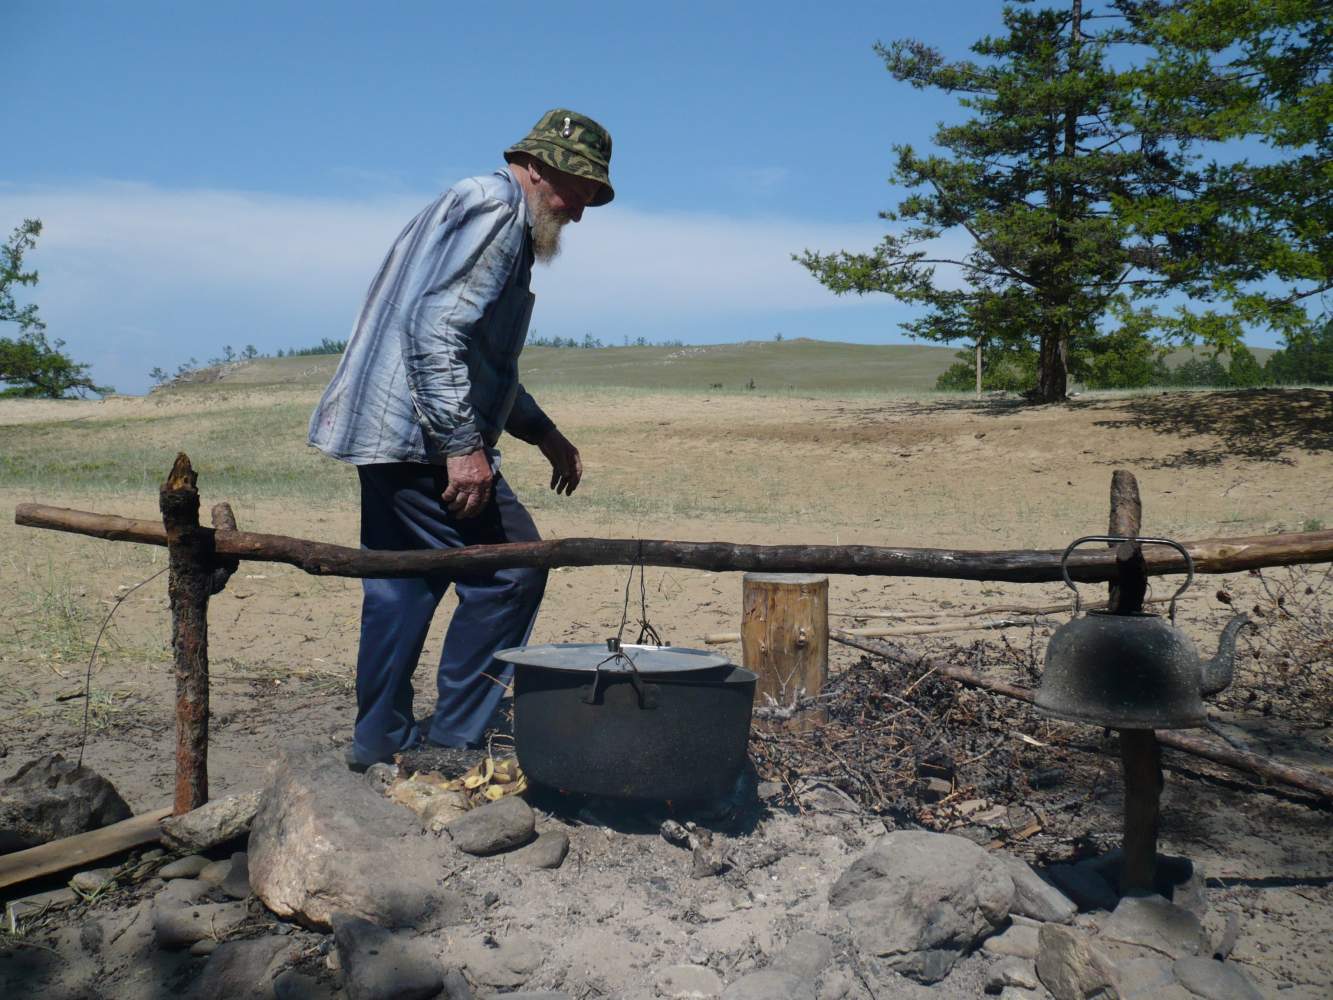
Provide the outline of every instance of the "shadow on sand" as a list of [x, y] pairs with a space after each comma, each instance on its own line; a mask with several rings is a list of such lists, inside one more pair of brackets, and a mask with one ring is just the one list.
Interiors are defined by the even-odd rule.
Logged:
[[[1272, 388], [1208, 392], [1167, 392], [1114, 403], [1114, 412], [1093, 425], [1108, 428], [1131, 428], [1182, 438], [1209, 436], [1215, 439], [1166, 458], [1147, 462], [1151, 467], [1182, 468], [1216, 465], [1228, 458], [1291, 464], [1296, 453], [1312, 454], [1333, 452], [1333, 391], [1318, 389], [1285, 389]], [[1104, 408], [1107, 404], [1101, 401], [1075, 402], [1070, 406]]]

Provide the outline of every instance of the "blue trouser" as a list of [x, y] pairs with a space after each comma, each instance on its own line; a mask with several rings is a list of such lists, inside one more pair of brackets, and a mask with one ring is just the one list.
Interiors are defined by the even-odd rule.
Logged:
[[[514, 568], [490, 572], [419, 578], [365, 579], [356, 687], [358, 709], [352, 754], [362, 764], [384, 761], [419, 742], [422, 736], [414, 719], [412, 679], [436, 609], [450, 582], [455, 586], [459, 603], [447, 630], [438, 672], [438, 702], [426, 735], [430, 741], [447, 746], [473, 745], [481, 739], [512, 676], [513, 666], [493, 659], [497, 650], [526, 644], [544, 591], [546, 570]], [[496, 476], [493, 499], [478, 517], [457, 520], [440, 502], [446, 479], [442, 467], [408, 463], [359, 466], [362, 504], [361, 539], [363, 548], [391, 550], [458, 547], [540, 539], [531, 517], [502, 478]]]

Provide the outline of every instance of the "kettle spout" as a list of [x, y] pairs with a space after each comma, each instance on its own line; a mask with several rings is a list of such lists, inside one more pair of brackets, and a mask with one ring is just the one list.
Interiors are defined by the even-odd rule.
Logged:
[[1250, 622], [1247, 615], [1242, 614], [1235, 617], [1225, 626], [1220, 637], [1216, 656], [1202, 664], [1200, 693], [1204, 696], [1215, 694], [1231, 684], [1234, 673], [1235, 647], [1237, 632]]

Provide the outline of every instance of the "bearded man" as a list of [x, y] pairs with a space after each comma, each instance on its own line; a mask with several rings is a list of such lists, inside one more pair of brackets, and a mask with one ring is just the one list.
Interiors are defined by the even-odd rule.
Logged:
[[[579, 454], [518, 381], [517, 363], [535, 300], [529, 289], [532, 263], [556, 257], [563, 225], [579, 221], [586, 207], [605, 205], [615, 196], [609, 177], [611, 137], [598, 123], [565, 108], [546, 113], [526, 137], [504, 152], [507, 168], [458, 182], [411, 221], [395, 241], [373, 281], [341, 361], [310, 422], [309, 442], [327, 455], [357, 466], [361, 492], [361, 545], [368, 549], [403, 550], [538, 540], [532, 519], [501, 476], [497, 443], [502, 431], [539, 448], [552, 467], [551, 489], [569, 496], [583, 477]], [[494, 660], [496, 650], [526, 644], [545, 588], [545, 570], [519, 568], [446, 577], [365, 581], [356, 685], [358, 712], [347, 763], [358, 770], [424, 743], [447, 747], [478, 746], [512, 674], [512, 667]], [[438, 700], [434, 715], [420, 727], [414, 719], [412, 679], [434, 612], [450, 582], [459, 600], [447, 632], [438, 671]]]

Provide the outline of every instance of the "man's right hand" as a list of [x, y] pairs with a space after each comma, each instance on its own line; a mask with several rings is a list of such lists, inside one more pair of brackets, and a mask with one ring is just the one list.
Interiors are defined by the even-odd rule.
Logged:
[[450, 512], [460, 519], [475, 517], [484, 509], [491, 499], [493, 487], [493, 471], [483, 448], [460, 456], [451, 456], [446, 459], [447, 485], [442, 495], [442, 501]]

